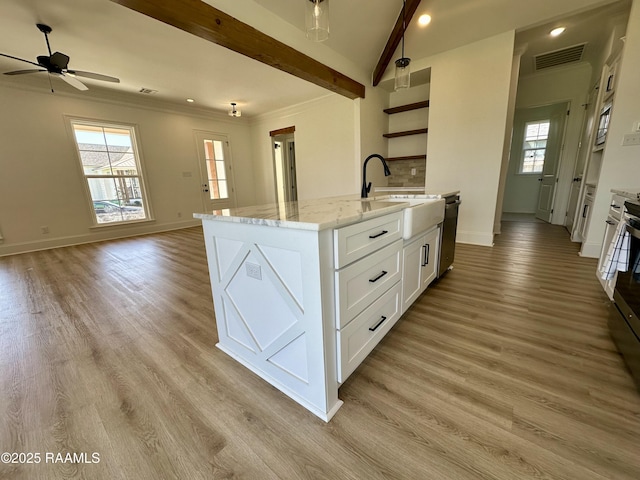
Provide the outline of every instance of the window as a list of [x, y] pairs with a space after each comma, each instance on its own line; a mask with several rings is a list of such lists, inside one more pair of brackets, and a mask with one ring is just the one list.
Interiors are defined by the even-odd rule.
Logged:
[[149, 219], [141, 167], [136, 145], [134, 127], [72, 120], [72, 126], [81, 164], [91, 199], [91, 205], [96, 224], [109, 224], [144, 220]]
[[523, 151], [523, 155], [520, 169], [520, 173], [525, 174], [529, 174], [542, 173], [545, 159], [545, 155], [550, 124], [550, 120], [545, 120], [536, 122], [529, 122], [525, 124], [525, 130]]

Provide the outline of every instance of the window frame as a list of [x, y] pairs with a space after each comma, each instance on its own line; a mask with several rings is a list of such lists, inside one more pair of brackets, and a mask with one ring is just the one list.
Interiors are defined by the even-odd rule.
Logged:
[[[524, 126], [520, 150], [520, 158], [517, 175], [532, 176], [530, 175], [538, 176], [544, 173], [544, 164], [546, 160], [546, 152], [548, 148], [548, 144], [551, 127], [551, 119], [543, 119], [541, 120], [532, 120], [524, 123]], [[537, 139], [532, 141], [546, 140], [544, 149], [545, 155], [542, 165], [542, 170], [538, 171], [525, 172], [524, 170], [525, 153], [528, 151], [542, 150], [539, 148], [526, 148], [527, 138], [527, 130], [529, 125], [536, 124], [543, 124], [548, 122], [549, 126], [546, 139]]]
[[[138, 125], [130, 123], [65, 115], [68, 132], [76, 153], [76, 163], [82, 182], [88, 209], [92, 222], [91, 228], [100, 228], [119, 227], [155, 221], [151, 207], [146, 182], [146, 171], [139, 143]], [[128, 130], [131, 146], [138, 171], [138, 175], [87, 175], [84, 170], [79, 146], [76, 138], [74, 125], [85, 125], [91, 127], [110, 128]], [[100, 223], [94, 207], [94, 202], [89, 184], [90, 178], [137, 178], [140, 190], [142, 202], [146, 216], [142, 219], [117, 221]]]

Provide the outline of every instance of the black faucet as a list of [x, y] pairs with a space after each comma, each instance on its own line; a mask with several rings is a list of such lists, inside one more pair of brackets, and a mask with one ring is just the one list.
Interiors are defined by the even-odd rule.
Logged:
[[380, 159], [383, 165], [384, 169], [384, 175], [387, 176], [391, 175], [391, 173], [384, 158], [378, 154], [372, 154], [367, 157], [364, 162], [363, 167], [363, 182], [361, 194], [361, 198], [367, 198], [369, 192], [371, 188], [371, 181], [367, 185], [366, 178], [366, 168], [367, 164], [370, 159], [375, 157]]

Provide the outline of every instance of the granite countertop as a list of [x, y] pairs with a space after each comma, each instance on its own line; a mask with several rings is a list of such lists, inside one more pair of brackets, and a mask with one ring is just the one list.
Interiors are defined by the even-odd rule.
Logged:
[[640, 200], [640, 188], [624, 188], [620, 189], [611, 189], [611, 193], [617, 194], [629, 199], [634, 200]]
[[[410, 204], [402, 202], [387, 202], [377, 201], [375, 197], [367, 199], [362, 199], [357, 195], [352, 196], [334, 197], [299, 201], [234, 208], [202, 213], [193, 213], [194, 218], [227, 222], [252, 224], [306, 230], [322, 230], [346, 225], [378, 216], [403, 210]], [[387, 194], [376, 198], [388, 198]]]
[[[372, 195], [366, 199], [361, 199], [359, 195], [351, 195], [290, 202], [268, 204], [211, 211], [193, 214], [194, 218], [227, 222], [240, 223], [316, 231], [348, 225], [360, 221], [399, 211], [411, 205], [407, 202], [402, 202], [401, 199], [437, 199], [459, 193], [458, 191], [448, 191], [431, 194], [381, 195]], [[393, 202], [383, 201], [391, 197], [395, 198]]]

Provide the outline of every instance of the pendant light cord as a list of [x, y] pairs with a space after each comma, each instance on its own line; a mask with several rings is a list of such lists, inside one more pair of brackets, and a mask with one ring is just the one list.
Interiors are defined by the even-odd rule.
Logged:
[[401, 57], [403, 58], [405, 57], [404, 52], [404, 37], [406, 29], [405, 22], [405, 10], [406, 0], [403, 0], [403, 5], [402, 16], [403, 20], [402, 45], [402, 53]]

